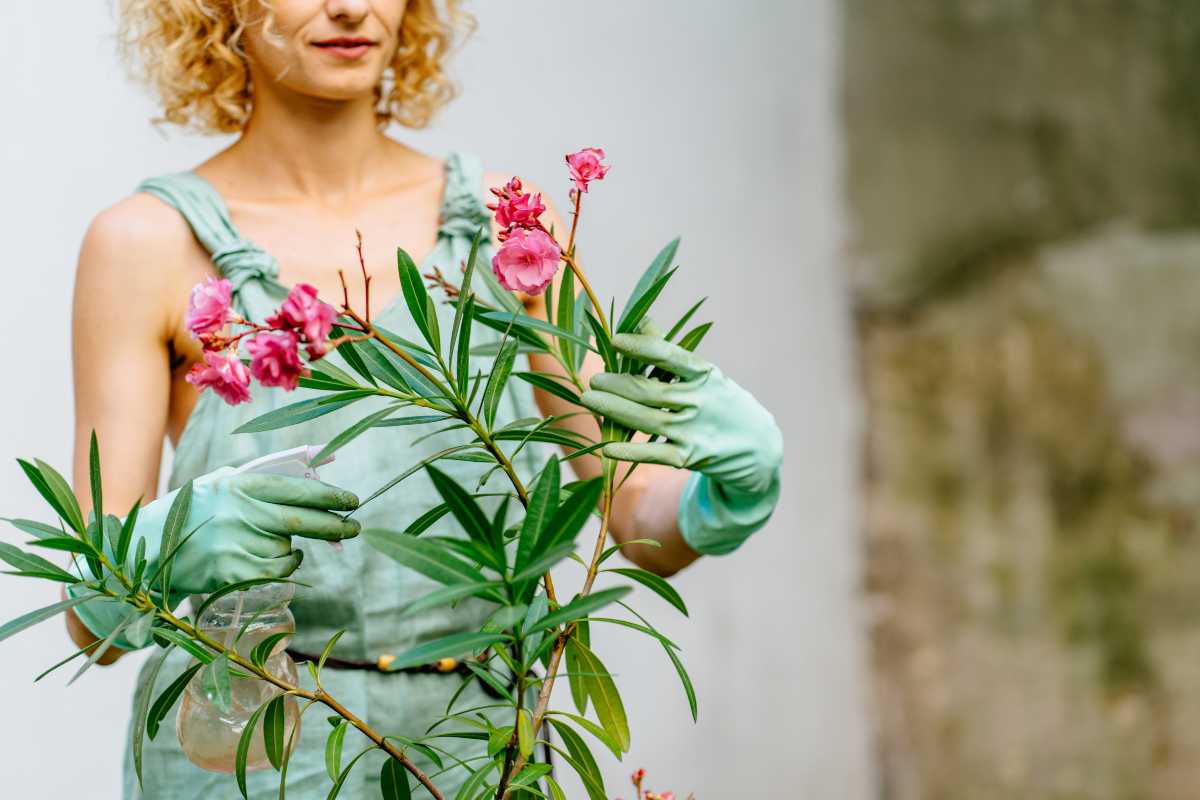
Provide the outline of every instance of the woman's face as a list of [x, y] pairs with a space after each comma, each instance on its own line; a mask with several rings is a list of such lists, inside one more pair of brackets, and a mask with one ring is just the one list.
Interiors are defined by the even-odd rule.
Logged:
[[253, 72], [281, 87], [300, 94], [327, 100], [348, 100], [373, 95], [399, 44], [399, 31], [408, 0], [266, 0], [262, 5], [262, 14], [248, 27], [245, 46]]

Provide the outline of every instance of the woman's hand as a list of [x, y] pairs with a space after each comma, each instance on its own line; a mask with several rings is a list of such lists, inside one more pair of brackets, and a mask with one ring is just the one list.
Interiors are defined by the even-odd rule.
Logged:
[[590, 379], [591, 389], [582, 395], [582, 403], [591, 410], [628, 427], [665, 438], [663, 442], [611, 443], [604, 448], [605, 455], [618, 460], [661, 464], [692, 470], [707, 475], [729, 491], [745, 494], [765, 493], [775, 478], [782, 460], [782, 437], [773, 417], [752, 395], [726, 376], [714, 365], [660, 337], [641, 334], [619, 334], [613, 337], [613, 346], [622, 353], [679, 378], [678, 382], [628, 374], [600, 373]]
[[[188, 514], [181, 531], [188, 537], [172, 561], [169, 606], [173, 607], [190, 594], [207, 594], [226, 584], [260, 578], [285, 578], [298, 568], [304, 554], [292, 547], [292, 536], [333, 541], [351, 538], [359, 534], [359, 523], [331, 512], [354, 510], [359, 501], [352, 493], [316, 480], [260, 473], [239, 473], [227, 466], [195, 480]], [[139, 538], [144, 541], [148, 575], [159, 566], [162, 529], [179, 489], [141, 508], [134, 527], [132, 553], [137, 551]], [[126, 613], [127, 607], [115, 601], [90, 603], [76, 607], [77, 616], [95, 636], [106, 636]], [[122, 642], [122, 649], [129, 649], [131, 643]]]
[[782, 460], [782, 435], [772, 415], [757, 400], [714, 365], [660, 337], [643, 334], [617, 334], [612, 346], [627, 356], [657, 367], [662, 378], [603, 372], [592, 376], [589, 390], [582, 395], [582, 403], [592, 411], [626, 426], [661, 438], [665, 441], [612, 443], [605, 446], [604, 455], [619, 460], [667, 465], [697, 472], [684, 488], [679, 507], [679, 527], [685, 541], [698, 553], [713, 554], [729, 553], [766, 522], [778, 501], [780, 467]]

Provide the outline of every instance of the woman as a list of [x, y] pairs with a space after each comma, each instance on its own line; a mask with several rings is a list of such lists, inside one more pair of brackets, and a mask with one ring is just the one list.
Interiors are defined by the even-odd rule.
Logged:
[[[253, 402], [228, 407], [211, 393], [200, 395], [185, 378], [202, 353], [183, 322], [191, 286], [218, 273], [233, 281], [235, 309], [256, 321], [278, 306], [292, 284], [311, 283], [323, 298], [341, 297], [336, 268], [352, 264], [353, 230], [362, 230], [378, 320], [406, 336], [417, 337], [403, 307], [393, 256], [396, 245], [453, 275], [486, 213], [484, 187], [503, 185], [509, 176], [482, 172], [474, 158], [456, 154], [440, 162], [384, 135], [387, 122], [421, 127], [450, 94], [443, 70], [457, 12], [422, 0], [123, 0], [122, 22], [132, 54], [142, 59], [169, 122], [240, 134], [234, 144], [189, 172], [155, 178], [95, 219], [84, 240], [77, 275], [74, 321], [77, 485], [86, 485], [88, 437], [96, 429], [104, 451], [106, 497], [116, 506], [154, 495], [163, 435], [176, 445], [170, 486], [195, 481], [190, 525], [211, 519], [178, 555], [172, 585], [183, 593], [202, 593], [231, 580], [292, 575], [310, 585], [291, 604], [298, 623], [293, 648], [310, 654], [343, 628], [325, 688], [382, 731], [418, 736], [440, 715], [459, 680], [421, 671], [383, 673], [371, 667], [380, 657], [454, 631], [475, 629], [485, 611], [466, 605], [401, 619], [395, 610], [433, 588], [428, 581], [373, 553], [355, 538], [360, 526], [400, 528], [437, 502], [423, 475], [415, 477], [346, 520], [337, 513], [446, 442], [417, 440], [410, 427], [392, 428], [388, 440], [362, 436], [320, 472], [329, 485], [284, 478], [231, 476], [229, 467], [277, 450], [325, 441], [352, 422], [341, 411], [285, 430], [232, 436], [242, 422], [306, 395], [256, 387]], [[610, 530], [618, 542], [651, 537], [662, 547], [628, 547], [629, 559], [662, 575], [672, 574], [704, 553], [728, 553], [766, 522], [777, 499], [781, 440], [770, 414], [713, 366], [693, 361], [687, 387], [672, 404], [649, 400], [654, 387], [630, 376], [604, 375], [598, 362], [586, 364], [588, 406], [646, 429], [661, 425], [667, 442], [620, 447], [608, 455], [643, 463], [617, 496]], [[169, 734], [146, 744], [141, 791], [127, 759], [125, 797], [206, 798], [232, 795], [231, 777], [194, 768]], [[307, 721], [288, 775], [291, 798], [323, 798], [329, 787], [323, 768], [324, 729]], [[557, 398], [512, 385], [498, 415], [508, 419], [573, 411]], [[111, 631], [112, 616], [92, 602], [67, 618], [72, 637], [82, 647]], [[153, 549], [170, 496], [146, 503], [135, 531]], [[378, 769], [357, 769], [341, 797], [379, 798]], [[681, 355], [651, 336], [629, 336], [618, 344], [633, 352]], [[251, 775], [250, 796], [267, 796], [279, 778], [272, 772]], [[158, 678], [160, 688], [186, 667], [187, 656], [175, 652]], [[581, 478], [599, 474], [599, 460], [571, 461]], [[439, 777], [438, 786], [453, 794], [466, 772]], [[544, 461], [529, 450], [518, 468], [529, 475]], [[475, 477], [480, 465], [454, 463], [456, 478]], [[448, 739], [462, 756], [474, 755], [478, 743]], [[531, 314], [545, 314], [542, 297], [523, 297]], [[532, 369], [555, 372], [557, 363], [534, 355]], [[590, 418], [577, 415], [570, 424], [597, 436]], [[568, 227], [549, 209], [546, 222], [561, 232]], [[345, 540], [343, 549], [330, 548], [322, 539]]]

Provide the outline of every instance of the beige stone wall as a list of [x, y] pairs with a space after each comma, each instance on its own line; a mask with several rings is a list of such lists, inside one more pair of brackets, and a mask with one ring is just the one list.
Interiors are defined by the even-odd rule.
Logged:
[[886, 798], [912, 798], [1190, 798], [1200, 792], [1200, 254], [1200, 4], [1162, 0], [1067, 2], [1060, 0], [848, 0], [845, 20], [844, 103], [854, 241], [850, 259], [867, 407], [865, 522], [879, 752]]

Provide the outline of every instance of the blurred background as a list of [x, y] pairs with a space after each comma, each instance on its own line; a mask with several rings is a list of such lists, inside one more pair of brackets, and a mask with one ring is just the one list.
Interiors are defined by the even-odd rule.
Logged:
[[[520, 172], [566, 203], [561, 154], [584, 145], [604, 145], [615, 168], [591, 202], [581, 240], [600, 294], [622, 296], [663, 241], [682, 233], [682, 278], [673, 283], [667, 314], [707, 293], [706, 317], [718, 322], [703, 351], [776, 411], [788, 441], [784, 501], [769, 528], [735, 556], [701, 561], [675, 580], [694, 611], [688, 621], [646, 597], [654, 622], [681, 644], [701, 699], [697, 725], [660, 650], [610, 631], [600, 645], [630, 707], [635, 744], [624, 764], [602, 759], [611, 795], [629, 795], [627, 774], [645, 766], [655, 786], [703, 800], [750, 797], [829, 800], [1170, 800], [1193, 797], [1200, 782], [1200, 691], [1192, 677], [1200, 649], [1200, 540], [1200, 6], [1185, 0], [679, 0], [584, 2], [475, 3], [480, 28], [456, 63], [464, 93], [427, 132], [394, 134], [432, 152], [475, 150], [492, 169]], [[0, 86], [6, 99], [0, 226], [5, 246], [6, 391], [0, 397], [0, 514], [24, 517], [41, 511], [11, 458], [21, 455], [68, 463], [71, 429], [68, 318], [74, 259], [86, 222], [147, 175], [190, 167], [225, 142], [152, 126], [153, 104], [118, 68], [110, 8], [98, 1], [73, 7], [71, 20], [41, 4], [6, 4], [0, 14], [12, 36], [0, 55]], [[13, 796], [79, 797], [85, 774], [115, 797], [136, 659], [91, 674], [69, 691], [55, 678], [30, 689], [29, 680], [70, 648], [53, 622], [4, 644], [2, 758]], [[0, 608], [6, 618], [47, 603], [47, 589], [13, 579], [0, 581]], [[516, 53], [539, 81], [514, 89], [502, 64]]]

